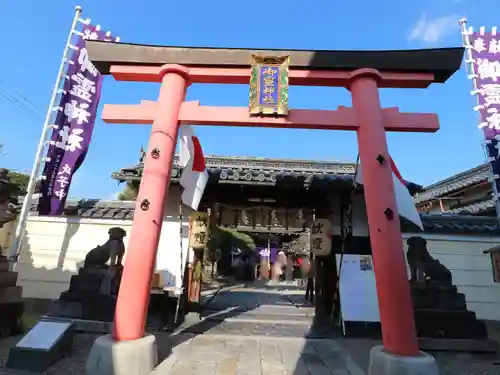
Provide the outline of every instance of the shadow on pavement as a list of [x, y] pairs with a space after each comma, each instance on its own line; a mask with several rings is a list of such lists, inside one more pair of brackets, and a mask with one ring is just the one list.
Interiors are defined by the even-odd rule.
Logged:
[[[339, 338], [340, 332], [327, 325], [320, 324], [314, 318], [314, 310], [313, 306], [299, 307], [287, 297], [286, 292], [296, 293], [297, 299], [304, 299], [304, 296], [297, 287], [291, 289], [290, 285], [266, 285], [252, 284], [236, 290], [219, 292], [201, 312], [199, 322], [182, 327], [170, 337], [172, 350], [185, 344], [190, 339], [189, 358], [176, 365], [175, 370], [186, 369], [190, 361], [204, 360], [203, 367], [205, 372], [216, 362], [215, 366], [227, 366], [232, 363], [235, 373], [270, 375], [274, 374], [303, 375], [330, 374], [347, 375], [360, 375], [364, 373], [344, 352], [335, 338]], [[221, 340], [225, 349], [233, 351], [233, 358], [222, 349], [211, 355], [219, 358], [203, 358], [215, 347], [220, 348]], [[167, 374], [167, 367], [172, 370], [173, 362], [166, 364], [159, 365], [163, 369], [157, 373]], [[205, 334], [202, 341], [206, 341], [205, 347], [199, 353], [200, 337]], [[239, 352], [234, 354], [235, 346]]]

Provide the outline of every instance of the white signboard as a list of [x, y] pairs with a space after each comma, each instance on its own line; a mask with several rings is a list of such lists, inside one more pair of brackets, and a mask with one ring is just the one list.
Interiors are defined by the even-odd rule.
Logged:
[[71, 322], [42, 321], [41, 321], [40, 321], [15, 345], [18, 347], [42, 350], [49, 350], [61, 337], [71, 326]]
[[166, 220], [162, 226], [162, 234], [159, 241], [155, 267], [155, 272], [161, 274], [160, 287], [175, 288], [182, 288], [182, 283], [186, 261], [193, 262], [194, 252], [189, 249], [189, 225], [187, 221], [182, 223], [182, 240], [180, 239], [179, 226], [179, 222]]
[[[341, 267], [339, 288], [340, 296], [341, 314], [343, 321], [354, 322], [380, 322], [374, 272], [373, 268], [372, 257], [366, 255], [344, 254]], [[340, 267], [340, 255], [336, 255], [338, 270]]]

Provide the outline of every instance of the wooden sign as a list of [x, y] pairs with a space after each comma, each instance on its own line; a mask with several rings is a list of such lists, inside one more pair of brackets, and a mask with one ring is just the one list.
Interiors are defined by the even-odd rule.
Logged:
[[202, 212], [195, 212], [190, 215], [190, 231], [189, 246], [194, 249], [203, 249], [207, 246], [209, 238], [209, 217], [208, 213]]
[[252, 65], [250, 79], [250, 89], [249, 106], [251, 115], [272, 116], [286, 116], [288, 112], [288, 73], [290, 62], [290, 56], [285, 56], [277, 57], [252, 55]]
[[493, 274], [493, 279], [495, 283], [500, 283], [500, 250], [498, 250], [490, 253], [491, 258], [492, 262]]
[[329, 219], [317, 219], [312, 223], [311, 230], [311, 250], [315, 255], [320, 256], [324, 256], [329, 255], [331, 251], [332, 241], [332, 225]]

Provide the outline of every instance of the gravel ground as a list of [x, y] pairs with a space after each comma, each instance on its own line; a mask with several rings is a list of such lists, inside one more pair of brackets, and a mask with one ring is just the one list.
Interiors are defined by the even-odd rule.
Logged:
[[[72, 356], [58, 362], [43, 374], [46, 375], [85, 375], [85, 363], [89, 352], [94, 341], [99, 335], [97, 334], [89, 334], [79, 333], [75, 335], [73, 352]], [[22, 336], [18, 336], [0, 341], [0, 375], [33, 375], [34, 373], [30, 372], [6, 369], [5, 367], [9, 352], [9, 349], [13, 346], [20, 340]], [[179, 344], [171, 340], [168, 333], [159, 333], [156, 335], [159, 354], [159, 360], [161, 361], [168, 357], [171, 352], [171, 347]]]
[[[98, 335], [84, 334], [79, 334], [75, 336], [73, 352], [72, 356], [60, 361], [43, 374], [58, 375], [68, 374], [81, 375], [85, 374], [84, 370], [86, 357], [91, 347], [93, 342]], [[0, 341], [0, 374], [23, 375], [32, 375], [34, 373], [23, 371], [5, 369], [10, 347], [14, 346], [22, 337], [21, 335]]]

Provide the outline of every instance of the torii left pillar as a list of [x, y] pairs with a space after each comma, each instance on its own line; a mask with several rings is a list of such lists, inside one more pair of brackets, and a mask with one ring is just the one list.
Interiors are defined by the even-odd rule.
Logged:
[[150, 287], [163, 220], [165, 203], [168, 193], [173, 160], [178, 136], [180, 109], [185, 97], [186, 90], [189, 84], [189, 69], [179, 65], [164, 65], [161, 70], [162, 82], [157, 103], [160, 110], [156, 111], [147, 152], [144, 161], [144, 170], [136, 205], [128, 249], [117, 302], [115, 320], [112, 335], [102, 336], [96, 340], [87, 359], [86, 372], [90, 375], [142, 375], [149, 374], [158, 363], [156, 343], [154, 335], [145, 335], [145, 328], [150, 295]]

